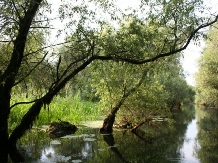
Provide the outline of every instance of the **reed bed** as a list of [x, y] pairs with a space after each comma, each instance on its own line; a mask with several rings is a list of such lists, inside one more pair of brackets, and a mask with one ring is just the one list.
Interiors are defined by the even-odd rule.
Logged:
[[[64, 97], [56, 96], [50, 105], [43, 107], [37, 119], [34, 123], [34, 125], [38, 126], [42, 125], [46, 125], [50, 124], [51, 121], [58, 121], [59, 119], [63, 121], [67, 121], [71, 123], [77, 124], [82, 121], [96, 120], [100, 119], [101, 116], [102, 118], [102, 113], [101, 109], [98, 109], [98, 103], [91, 102], [89, 101], [85, 101], [81, 100], [78, 96], [70, 97]], [[9, 126], [10, 130], [13, 130], [20, 122], [22, 118], [31, 106], [31, 104], [26, 104], [24, 105], [18, 105], [13, 108], [12, 107], [11, 113], [9, 119]], [[22, 101], [22, 98], [26, 101], [25, 97], [20, 96], [18, 100], [18, 96], [13, 102], [16, 102], [16, 100]]]

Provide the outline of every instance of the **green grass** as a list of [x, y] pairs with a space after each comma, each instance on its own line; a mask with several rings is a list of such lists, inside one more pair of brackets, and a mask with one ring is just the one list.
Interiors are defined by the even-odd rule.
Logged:
[[[97, 120], [101, 118], [102, 112], [98, 107], [98, 103], [94, 103], [89, 101], [82, 101], [78, 96], [70, 97], [63, 98], [59, 96], [56, 96], [50, 105], [45, 107], [46, 108], [42, 108], [40, 114], [38, 118], [35, 122], [34, 125], [38, 126], [43, 125], [47, 125], [52, 121], [58, 121], [58, 119], [72, 123], [77, 124], [82, 121], [95, 120]], [[30, 104], [26, 105], [19, 105], [13, 108], [10, 115], [9, 120], [9, 125], [10, 131], [14, 129], [20, 122], [24, 114], [27, 112], [31, 105]], [[28, 101], [24, 97], [20, 96], [22, 97], [16, 97], [14, 101]]]

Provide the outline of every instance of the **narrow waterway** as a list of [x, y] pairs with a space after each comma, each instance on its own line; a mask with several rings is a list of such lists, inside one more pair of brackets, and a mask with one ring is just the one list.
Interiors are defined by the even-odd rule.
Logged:
[[185, 138], [183, 146], [181, 150], [182, 153], [184, 153], [184, 158], [180, 161], [183, 163], [200, 163], [200, 161], [196, 158], [195, 154], [195, 150], [194, 148], [196, 145], [196, 140], [198, 131], [197, 128], [197, 122], [195, 118], [188, 126], [187, 131], [185, 135]]
[[[202, 137], [202, 133], [205, 134], [204, 130], [205, 118], [199, 117], [203, 113], [198, 113], [199, 115], [195, 117], [195, 110], [190, 109], [175, 115], [175, 132], [163, 136], [159, 136], [155, 139], [150, 139], [145, 136], [147, 134], [135, 135], [127, 131], [116, 131], [111, 135], [101, 135], [98, 130], [98, 128], [82, 127], [74, 134], [62, 138], [50, 139], [46, 133], [42, 131], [32, 131], [25, 136], [20, 142], [20, 149], [27, 162], [35, 163], [52, 162], [60, 163], [67, 162], [102, 163], [121, 163], [125, 162], [128, 163], [132, 162], [137, 163], [151, 162], [166, 163], [201, 163], [206, 158], [205, 154], [207, 147], [204, 143], [206, 137]], [[207, 127], [211, 127], [208, 121]], [[210, 157], [215, 160], [214, 155]], [[207, 141], [210, 140], [207, 136]], [[199, 127], [201, 127], [199, 133]], [[213, 144], [215, 141], [213, 138]], [[208, 128], [206, 128], [207, 132]], [[200, 139], [200, 143], [198, 143]]]
[[[176, 120], [175, 127], [176, 131], [172, 134], [176, 137], [177, 137], [175, 144], [176, 144], [176, 147], [174, 148], [175, 152], [174, 152], [176, 154], [167, 155], [169, 162], [188, 163], [199, 163], [199, 161], [197, 157], [196, 156], [196, 148], [197, 136], [198, 132], [197, 125], [196, 114], [194, 106], [190, 106], [189, 108], [183, 109], [183, 112], [181, 113], [177, 113], [175, 116], [175, 122]], [[169, 152], [171, 152], [173, 153], [172, 151]]]

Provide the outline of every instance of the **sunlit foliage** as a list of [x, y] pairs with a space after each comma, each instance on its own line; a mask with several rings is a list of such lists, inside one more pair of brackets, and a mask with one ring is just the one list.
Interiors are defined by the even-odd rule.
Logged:
[[197, 102], [203, 104], [208, 104], [217, 105], [218, 103], [217, 96], [218, 98], [218, 65], [217, 67], [218, 61], [218, 39], [217, 35], [218, 29], [217, 30], [218, 25], [216, 24], [215, 26], [211, 28], [206, 41], [206, 45], [205, 47], [202, 55], [198, 62], [199, 70], [199, 71], [196, 75], [196, 85], [198, 93], [197, 96]]

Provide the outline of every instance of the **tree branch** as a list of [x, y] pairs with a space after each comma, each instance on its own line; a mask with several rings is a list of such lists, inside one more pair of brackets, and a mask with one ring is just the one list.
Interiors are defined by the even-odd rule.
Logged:
[[40, 99], [37, 99], [32, 101], [26, 102], [20, 102], [16, 103], [9, 107], [11, 108], [9, 108], [11, 111], [12, 108], [18, 105], [23, 104], [30, 104], [35, 102], [39, 100]]
[[15, 83], [14, 86], [18, 84], [27, 78], [39, 65], [43, 62], [46, 57], [48, 53], [48, 51], [43, 57], [31, 70], [20, 80]]
[[95, 59], [98, 60], [115, 60], [127, 62], [133, 64], [142, 64], [155, 61], [156, 60], [160, 58], [166, 57], [182, 51], [186, 49], [197, 32], [198, 32], [202, 29], [206, 27], [208, 27], [213, 24], [217, 22], [218, 20], [218, 14], [215, 19], [212, 21], [208, 23], [204, 24], [201, 25], [192, 32], [191, 33], [186, 42], [185, 45], [177, 49], [175, 49], [166, 53], [162, 53], [158, 54], [155, 56], [148, 59], [140, 60], [135, 59], [131, 59], [124, 57], [116, 56], [118, 55], [112, 56], [95, 56]]

